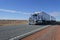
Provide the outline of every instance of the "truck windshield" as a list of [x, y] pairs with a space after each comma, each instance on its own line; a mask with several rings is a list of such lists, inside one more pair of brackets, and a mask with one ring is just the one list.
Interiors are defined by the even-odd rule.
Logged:
[[32, 15], [32, 16], [36, 17], [38, 15], [36, 14]]
[[33, 19], [37, 19], [37, 14], [33, 14], [35, 15], [32, 15]]

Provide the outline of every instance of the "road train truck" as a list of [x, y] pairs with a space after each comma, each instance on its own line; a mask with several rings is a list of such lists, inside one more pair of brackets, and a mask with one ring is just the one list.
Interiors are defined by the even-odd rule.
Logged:
[[55, 16], [54, 18], [53, 16], [46, 14], [48, 13], [42, 12], [36, 12], [29, 17], [29, 22], [30, 26], [32, 24], [51, 24], [52, 22], [52, 24], [56, 22]]

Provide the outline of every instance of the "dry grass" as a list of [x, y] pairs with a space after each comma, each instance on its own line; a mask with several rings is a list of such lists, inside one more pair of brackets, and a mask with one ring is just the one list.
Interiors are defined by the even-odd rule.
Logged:
[[2, 26], [13, 25], [25, 24], [27, 24], [27, 20], [0, 20], [0, 26]]

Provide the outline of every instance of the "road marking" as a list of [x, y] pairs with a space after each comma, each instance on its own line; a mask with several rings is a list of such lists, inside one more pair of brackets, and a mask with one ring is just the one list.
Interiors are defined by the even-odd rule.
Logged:
[[23, 34], [10, 39], [8, 40], [18, 40], [31, 34], [41, 30], [51, 25], [46, 25], [48, 26], [45, 26], [41, 28], [39, 28], [30, 32], [26, 33]]

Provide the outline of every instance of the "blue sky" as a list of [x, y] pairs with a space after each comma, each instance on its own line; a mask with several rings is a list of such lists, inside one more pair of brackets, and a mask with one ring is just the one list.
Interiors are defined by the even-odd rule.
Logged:
[[60, 0], [0, 0], [0, 19], [22, 19], [20, 20], [24, 19], [28, 19], [31, 13], [33, 13], [39, 11], [43, 11], [51, 15], [56, 17], [57, 20], [60, 20]]

